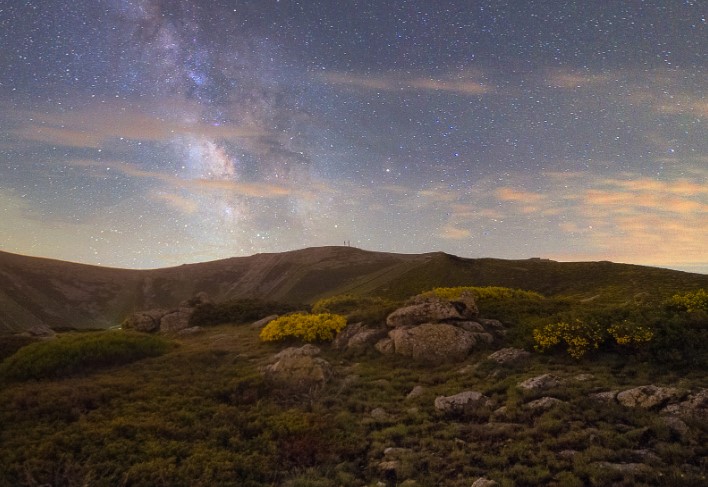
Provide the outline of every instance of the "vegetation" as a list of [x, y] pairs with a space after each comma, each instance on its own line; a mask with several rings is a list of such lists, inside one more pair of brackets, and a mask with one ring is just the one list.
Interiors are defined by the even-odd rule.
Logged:
[[692, 313], [695, 312], [708, 312], [708, 290], [704, 289], [700, 289], [695, 291], [676, 294], [669, 299], [666, 305], [671, 309]]
[[[559, 340], [520, 364], [500, 365], [487, 359], [490, 351], [475, 351], [464, 363], [418, 364], [406, 358], [369, 353], [352, 356], [322, 345], [322, 355], [335, 369], [334, 377], [322, 387], [292, 395], [262, 377], [260, 371], [290, 340], [328, 340], [354, 316], [376, 316], [393, 303], [385, 299], [337, 296], [314, 303], [315, 314], [297, 313], [280, 317], [259, 331], [251, 327], [214, 324], [199, 334], [182, 337], [176, 344], [154, 336], [120, 332], [70, 333], [48, 342], [11, 344], [7, 349], [22, 347], [0, 364], [4, 385], [0, 390], [0, 485], [184, 486], [193, 485], [286, 486], [396, 486], [412, 479], [419, 486], [469, 487], [478, 476], [493, 479], [503, 486], [594, 486], [707, 485], [708, 424], [694, 417], [674, 418], [652, 411], [592, 400], [592, 394], [650, 384], [671, 386], [686, 391], [707, 388], [708, 311], [693, 304], [700, 291], [623, 303], [552, 296], [499, 289], [475, 295], [483, 317], [503, 319], [509, 331], [504, 347], [514, 343], [533, 348], [535, 329]], [[474, 389], [490, 398], [491, 406], [456, 412], [439, 412], [434, 406], [435, 397]], [[516, 386], [522, 381], [547, 372], [559, 376], [563, 385], [542, 391], [525, 391]], [[586, 336], [585, 352], [579, 360], [567, 357], [568, 340]], [[531, 401], [547, 396], [560, 400], [544, 409], [529, 408]], [[262, 340], [264, 333], [280, 334], [276, 341]], [[423, 387], [421, 395], [407, 398], [415, 386]], [[601, 336], [587, 335], [589, 326]]]
[[344, 315], [350, 323], [362, 322], [366, 324], [379, 324], [385, 321], [385, 318], [398, 307], [399, 303], [379, 297], [369, 296], [357, 296], [349, 294], [338, 295], [318, 300], [312, 307], [312, 313], [331, 313]]
[[260, 332], [260, 338], [264, 341], [278, 341], [290, 338], [295, 338], [303, 340], [307, 342], [322, 341], [329, 341], [333, 340], [337, 332], [341, 331], [347, 324], [345, 316], [326, 313], [317, 314], [295, 313], [277, 318], [266, 325]]
[[196, 308], [190, 319], [190, 326], [211, 326], [226, 323], [239, 323], [250, 322], [275, 314], [285, 314], [290, 312], [304, 310], [304, 306], [257, 299], [242, 299], [216, 304], [210, 303], [201, 305]]
[[125, 364], [147, 357], [156, 356], [166, 352], [169, 344], [159, 337], [117, 332], [101, 332], [66, 335], [57, 340], [33, 343], [22, 348], [0, 364], [0, 378], [7, 380], [47, 379], [85, 373], [94, 369]]
[[496, 286], [474, 287], [476, 286], [460, 286], [456, 287], [439, 287], [422, 294], [427, 295], [435, 296], [452, 301], [461, 298], [463, 294], [468, 293], [474, 296], [477, 301], [506, 301], [510, 300], [533, 301], [539, 301], [545, 299], [542, 295], [536, 292]]

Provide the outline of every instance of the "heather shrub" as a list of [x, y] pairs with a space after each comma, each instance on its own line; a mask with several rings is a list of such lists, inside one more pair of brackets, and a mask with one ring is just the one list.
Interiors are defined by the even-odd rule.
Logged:
[[484, 301], [503, 300], [541, 300], [545, 298], [537, 292], [502, 287], [489, 286], [483, 287], [463, 286], [457, 287], [440, 287], [424, 293], [422, 295], [436, 296], [440, 298], [452, 301], [460, 299], [464, 293], [470, 293], [478, 300]]
[[344, 316], [327, 313], [314, 314], [298, 313], [292, 314], [280, 317], [272, 321], [262, 329], [259, 336], [264, 341], [277, 341], [289, 338], [297, 338], [307, 342], [322, 341], [330, 341], [335, 338], [336, 333], [342, 330], [346, 326], [347, 322]]
[[330, 313], [342, 315], [346, 317], [348, 322], [363, 322], [369, 324], [375, 324], [384, 322], [386, 317], [397, 308], [397, 303], [384, 298], [369, 296], [358, 296], [346, 294], [347, 295], [338, 295], [318, 300], [312, 307], [312, 312], [317, 314], [322, 313]]
[[267, 316], [275, 314], [283, 314], [295, 311], [303, 310], [304, 306], [256, 299], [241, 299], [217, 304], [210, 303], [202, 305], [196, 308], [190, 319], [190, 326], [208, 326], [226, 323], [240, 323], [258, 320]]
[[7, 380], [46, 379], [86, 373], [94, 369], [124, 364], [148, 357], [160, 355], [166, 352], [170, 344], [162, 338], [146, 335], [112, 331], [61, 336], [55, 340], [30, 344], [22, 348], [0, 364], [0, 377]]
[[669, 309], [679, 311], [685, 311], [690, 313], [699, 311], [708, 312], [708, 291], [705, 289], [698, 289], [700, 290], [673, 295], [666, 303]]

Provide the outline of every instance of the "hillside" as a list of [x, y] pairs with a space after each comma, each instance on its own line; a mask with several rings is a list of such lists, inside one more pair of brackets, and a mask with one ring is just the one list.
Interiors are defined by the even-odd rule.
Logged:
[[708, 287], [708, 276], [649, 267], [602, 262], [564, 263], [538, 259], [518, 260], [483, 259], [466, 259], [442, 253], [417, 254], [413, 255], [375, 252], [346, 247], [318, 247], [280, 253], [256, 255], [154, 270], [131, 270], [100, 267], [0, 252], [0, 332], [18, 332], [35, 325], [43, 324], [55, 329], [70, 328], [107, 328], [118, 324], [131, 311], [145, 308], [174, 306], [198, 292], [205, 291], [216, 301], [253, 297], [286, 302], [312, 302], [322, 297], [345, 293], [361, 295], [373, 294], [401, 299], [436, 286], [472, 285], [476, 286], [493, 285], [533, 290], [546, 295], [566, 295], [578, 298], [620, 302], [643, 296], [660, 299], [679, 291]]

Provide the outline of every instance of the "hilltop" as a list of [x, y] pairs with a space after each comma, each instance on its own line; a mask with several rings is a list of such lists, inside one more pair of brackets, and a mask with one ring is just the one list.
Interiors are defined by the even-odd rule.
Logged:
[[267, 253], [175, 267], [149, 270], [115, 269], [0, 252], [0, 332], [19, 332], [35, 325], [45, 325], [55, 329], [109, 328], [118, 324], [131, 312], [142, 309], [174, 306], [198, 292], [205, 292], [216, 302], [247, 298], [256, 298], [293, 303], [311, 303], [321, 298], [338, 294], [371, 295], [400, 299], [437, 286], [500, 286], [531, 290], [550, 296], [559, 296], [618, 303], [644, 297], [662, 299], [674, 293], [708, 287], [708, 276], [652, 267], [602, 262], [558, 262], [540, 259], [513, 260], [463, 258], [443, 253], [403, 254], [366, 251], [357, 248], [332, 246], [312, 248], [279, 253]]

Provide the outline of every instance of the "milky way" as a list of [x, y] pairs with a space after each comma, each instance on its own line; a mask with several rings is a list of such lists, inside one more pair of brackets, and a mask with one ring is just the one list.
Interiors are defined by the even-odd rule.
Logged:
[[381, 1], [320, 1], [80, 0], [63, 4], [48, 0], [4, 3], [0, 13], [0, 250], [119, 267], [155, 267], [311, 246], [351, 244], [365, 249], [401, 252], [444, 251], [467, 257], [545, 257], [563, 260], [611, 260], [708, 272], [708, 169], [706, 11], [704, 2]]

